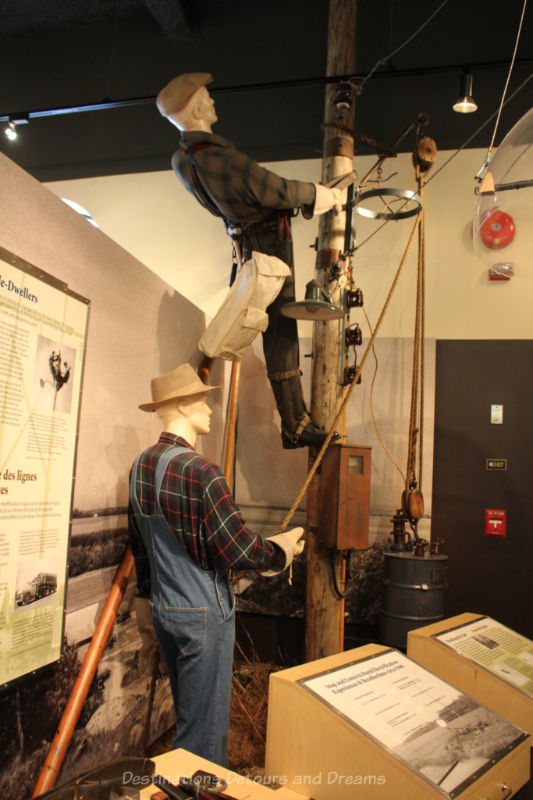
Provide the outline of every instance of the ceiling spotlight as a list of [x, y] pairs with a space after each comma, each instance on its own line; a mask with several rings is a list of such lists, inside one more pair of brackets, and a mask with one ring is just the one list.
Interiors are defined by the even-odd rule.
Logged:
[[9, 141], [13, 141], [17, 139], [18, 136], [15, 123], [11, 121], [8, 125], [4, 130], [5, 135]]
[[464, 72], [461, 77], [461, 88], [459, 97], [453, 106], [453, 110], [459, 113], [473, 113], [479, 108], [472, 96], [473, 75], [469, 72]]
[[4, 129], [4, 133], [9, 141], [15, 141], [18, 137], [17, 125], [29, 124], [29, 114], [25, 113], [17, 113], [9, 115], [7, 127]]

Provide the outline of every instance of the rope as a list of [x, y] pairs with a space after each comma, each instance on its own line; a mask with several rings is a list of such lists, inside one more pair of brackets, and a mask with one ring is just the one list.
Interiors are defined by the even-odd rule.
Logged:
[[524, 0], [523, 4], [517, 33], [512, 57], [508, 72], [507, 77], [498, 111], [494, 129], [488, 150], [487, 156], [488, 158], [493, 149], [496, 136], [505, 99], [515, 61], [520, 38], [527, 4], [527, 0]]
[[[408, 445], [407, 465], [405, 479], [405, 498], [417, 484], [416, 476], [418, 471], [418, 485], [421, 485], [423, 436], [424, 372], [425, 307], [425, 276], [424, 239], [425, 228], [424, 221], [424, 179], [417, 165], [416, 175], [419, 193], [421, 197], [422, 207], [418, 232], [418, 252], [415, 327], [413, 345], [413, 364], [411, 388], [411, 400]], [[418, 451], [417, 448], [417, 435], [418, 437]]]
[[420, 229], [421, 235], [419, 245], [419, 256], [421, 260], [421, 323], [420, 327], [421, 345], [420, 380], [420, 404], [419, 409], [420, 413], [419, 422], [419, 459], [418, 468], [419, 486], [422, 487], [423, 471], [424, 415], [425, 402], [424, 398], [425, 384], [425, 276], [426, 272], [425, 267], [425, 179], [421, 175], [420, 182], [419, 193], [421, 198], [422, 206], [422, 217]]
[[421, 214], [419, 214], [412, 229], [403, 255], [395, 275], [377, 323], [357, 369], [353, 382], [348, 389], [333, 421], [331, 428], [318, 453], [294, 502], [276, 533], [280, 533], [284, 531], [293, 517], [313, 478], [330, 443], [335, 431], [336, 426], [345, 410], [352, 392], [358, 381], [367, 359], [371, 351], [397, 285], [415, 235], [420, 223]]

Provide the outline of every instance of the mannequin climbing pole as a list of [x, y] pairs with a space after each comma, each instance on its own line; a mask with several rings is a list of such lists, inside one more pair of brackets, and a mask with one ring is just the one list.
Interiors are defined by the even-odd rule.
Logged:
[[[320, 476], [316, 472], [308, 488], [307, 509], [306, 658], [310, 660], [342, 651], [344, 634], [344, 602], [332, 589], [330, 552], [320, 543], [318, 532], [318, 518], [320, 498]], [[338, 380], [339, 346], [339, 320], [315, 323], [313, 342], [313, 369], [311, 403], [313, 419], [322, 427], [329, 431], [342, 398], [343, 389]], [[353, 136], [353, 106], [340, 118], [337, 103], [336, 87], [332, 84], [326, 88], [323, 160], [321, 183], [327, 183], [353, 170], [354, 143]], [[338, 261], [344, 245], [345, 215], [328, 213], [320, 221], [316, 270], [316, 278], [331, 291], [333, 304], [340, 305], [341, 293], [348, 283], [349, 263]], [[328, 31], [327, 75], [355, 74], [356, 0], [330, 0]], [[341, 555], [336, 553], [333, 564], [337, 586], [342, 584]], [[333, 268], [334, 264], [342, 266], [340, 275]], [[310, 452], [310, 462], [317, 454]]]

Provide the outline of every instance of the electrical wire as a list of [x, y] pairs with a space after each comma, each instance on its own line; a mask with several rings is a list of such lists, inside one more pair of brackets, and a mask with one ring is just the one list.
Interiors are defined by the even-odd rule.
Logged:
[[[426, 180], [426, 186], [470, 143], [492, 120], [498, 113], [498, 110], [495, 110], [484, 122], [439, 168]], [[503, 107], [509, 103], [527, 84], [531, 80], [533, 79], [533, 73], [531, 73], [517, 88], [508, 98], [503, 105]]]
[[364, 78], [357, 86], [357, 90], [360, 94], [366, 83], [379, 67], [386, 64], [391, 59], [416, 37], [440, 11], [448, 2], [448, 0], [443, 0], [439, 7], [400, 45], [385, 57], [378, 60], [367, 75]]
[[352, 550], [347, 550], [345, 572], [345, 578], [344, 582], [345, 586], [344, 590], [341, 590], [338, 583], [335, 566], [335, 550], [330, 550], [329, 555], [329, 562], [333, 592], [337, 599], [342, 600], [346, 598], [348, 591], [348, 583], [350, 576], [350, 563]]
[[[386, 445], [381, 435], [380, 430], [375, 415], [373, 404], [373, 400], [374, 386], [377, 375], [379, 364], [375, 348], [375, 344], [372, 347], [372, 352], [375, 363], [374, 371], [370, 385], [369, 400], [369, 406], [371, 417], [378, 440], [387, 456], [399, 473], [402, 479], [402, 484], [405, 484], [406, 480], [405, 476], [400, 466]], [[363, 313], [372, 336], [373, 334], [373, 329], [365, 308], [363, 306]]]
[[[515, 158], [510, 164], [505, 172], [501, 177], [498, 185], [500, 190], [505, 187], [503, 185], [505, 180], [520, 160], [529, 153], [533, 144], [529, 143], [529, 144], [524, 145], [522, 152], [518, 153]], [[518, 182], [513, 182], [513, 188], [519, 188], [516, 184]], [[510, 188], [507, 184], [506, 188]]]
[[504, 88], [492, 137], [489, 147], [487, 156], [492, 151], [501, 114], [503, 107], [506, 94], [514, 64], [520, 38], [524, 18], [528, 0], [524, 0], [518, 29], [513, 53], [506, 81]]
[[533, 77], [532, 72], [506, 101], [505, 99], [516, 57], [518, 47], [528, 0], [524, 0], [512, 56], [504, 88], [498, 109], [492, 114], [440, 168], [427, 180], [426, 185], [440, 173], [445, 166], [474, 138], [496, 115], [496, 121], [488, 150], [476, 178], [480, 180], [490, 160], [502, 111], [505, 106]]
[[[497, 109], [485, 120], [442, 165], [426, 179], [426, 186], [461, 152], [494, 118], [498, 113]], [[387, 219], [360, 243], [356, 245], [356, 252], [369, 241], [391, 221], [391, 219]], [[504, 107], [513, 100], [516, 96], [533, 78], [533, 73], [531, 73], [515, 90], [507, 99], [503, 105]], [[402, 206], [399, 211], [404, 207]]]
[[[426, 186], [482, 131], [491, 122], [493, 118], [497, 117], [490, 145], [483, 164], [487, 163], [494, 144], [497, 130], [503, 108], [533, 79], [533, 72], [528, 76], [507, 99], [505, 99], [512, 71], [515, 61], [527, 5], [527, 0], [524, 0], [512, 57], [510, 66], [499, 107], [465, 141], [426, 181]], [[411, 40], [441, 9], [447, 0], [444, 1], [411, 37], [385, 59], [380, 59], [368, 74], [360, 85], [361, 89], [380, 64], [390, 58]], [[369, 236], [356, 246], [356, 252], [369, 241], [392, 220], [387, 219], [384, 223], [374, 230]]]

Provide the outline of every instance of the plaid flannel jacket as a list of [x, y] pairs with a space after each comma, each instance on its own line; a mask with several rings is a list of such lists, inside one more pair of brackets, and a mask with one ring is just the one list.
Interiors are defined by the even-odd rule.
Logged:
[[232, 143], [220, 136], [200, 131], [182, 132], [181, 145], [172, 158], [172, 166], [180, 180], [202, 205], [214, 214], [223, 217], [227, 223], [240, 225], [261, 222], [272, 217], [275, 212], [301, 208], [306, 219], [312, 216], [316, 192], [314, 184], [293, 180], [287, 180], [264, 168], [252, 159], [237, 150]]
[[[227, 571], [231, 569], [262, 569], [274, 566], [279, 557], [279, 551], [274, 545], [248, 529], [235, 505], [225, 479], [218, 467], [211, 461], [195, 452], [185, 440], [168, 432], [163, 432], [155, 445], [143, 452], [139, 464], [136, 492], [142, 511], [147, 514], [152, 513], [154, 508], [153, 482], [158, 461], [166, 450], [177, 445], [188, 447], [192, 452], [177, 455], [170, 463], [161, 486], [160, 503], [163, 513], [180, 542], [186, 549], [195, 562], [206, 570], [217, 564]], [[138, 567], [138, 579], [143, 573], [145, 579], [149, 581], [149, 575], [140, 562], [146, 555], [130, 509], [130, 529], [132, 533], [132, 550]], [[145, 594], [140, 587], [140, 594]]]

